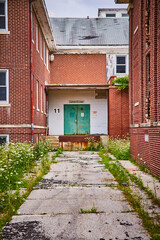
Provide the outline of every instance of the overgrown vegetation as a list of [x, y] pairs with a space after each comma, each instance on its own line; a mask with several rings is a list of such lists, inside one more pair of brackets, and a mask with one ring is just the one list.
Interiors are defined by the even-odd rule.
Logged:
[[98, 151], [103, 148], [102, 143], [98, 141], [95, 141], [97, 140], [93, 137], [89, 137], [91, 138], [86, 138], [88, 142], [88, 147], [87, 147], [84, 149], [82, 150], [89, 151]]
[[[47, 141], [40, 140], [37, 144], [33, 145], [29, 143], [11, 143], [7, 145], [0, 146], [0, 231], [7, 221], [10, 221], [12, 215], [16, 213], [16, 211], [24, 201], [29, 194], [33, 188], [41, 179], [43, 175], [47, 173], [50, 168], [51, 161], [53, 160], [49, 158], [48, 151], [52, 150], [51, 144]], [[58, 156], [59, 152], [60, 154], [62, 150], [58, 150], [55, 154], [55, 156]]]
[[118, 139], [120, 138], [110, 138], [108, 142], [108, 148], [109, 152], [111, 152], [117, 159], [122, 160], [127, 160], [131, 158], [130, 155], [130, 139], [128, 138]]
[[149, 216], [148, 212], [145, 211], [141, 205], [141, 199], [130, 187], [130, 185], [131, 181], [136, 183], [141, 189], [145, 190], [149, 197], [153, 199], [153, 202], [157, 203], [158, 205], [159, 201], [155, 199], [153, 195], [148, 189], [144, 187], [142, 182], [141, 179], [140, 179], [133, 175], [129, 174], [129, 172], [125, 169], [121, 165], [118, 160], [113, 161], [113, 160], [108, 154], [107, 149], [102, 149], [99, 154], [102, 159], [102, 163], [106, 165], [104, 166], [111, 172], [118, 182], [119, 184], [119, 189], [123, 191], [127, 199], [135, 210], [139, 215], [142, 219], [144, 227], [147, 229], [150, 234], [152, 238], [152, 240], [156, 240], [160, 239], [160, 228], [159, 224], [154, 223], [154, 220]]
[[118, 77], [116, 78], [112, 81], [112, 85], [116, 86], [118, 90], [123, 90], [129, 87], [129, 76], [128, 75], [123, 77]]

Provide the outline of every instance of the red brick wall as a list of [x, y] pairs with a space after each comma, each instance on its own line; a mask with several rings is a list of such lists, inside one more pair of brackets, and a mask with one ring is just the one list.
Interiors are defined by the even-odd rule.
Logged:
[[[41, 29], [39, 25], [39, 52], [37, 51], [36, 46], [36, 24], [38, 24], [38, 21], [33, 11], [33, 41], [34, 39], [33, 46], [33, 80], [34, 84], [33, 89], [33, 95], [34, 115], [34, 124], [40, 126], [46, 126], [46, 107], [44, 103], [44, 100], [46, 103], [45, 82], [45, 81], [49, 83], [50, 79], [50, 61], [48, 61], [49, 65], [49, 69], [47, 71], [46, 62], [46, 61], [44, 63], [44, 43], [46, 47], [45, 48], [47, 52], [47, 46], [45, 42], [44, 37]], [[38, 107], [39, 105], [39, 111], [37, 111], [37, 79], [39, 83], [39, 102]], [[43, 42], [42, 47], [42, 57], [41, 59], [40, 52], [40, 36], [42, 35]], [[42, 86], [43, 91], [42, 96], [42, 113], [41, 110], [41, 84]], [[45, 60], [46, 60], [46, 56], [45, 55]]]
[[110, 88], [109, 91], [109, 136], [114, 137], [120, 136], [118, 137], [127, 136], [129, 133], [129, 102], [128, 89], [127, 89], [120, 91], [115, 88]]
[[[132, 128], [130, 128], [131, 146], [131, 154], [135, 159], [141, 163], [149, 167], [154, 174], [160, 176], [160, 124], [158, 123], [160, 120], [160, 51], [160, 2], [155, 0], [150, 0], [150, 43], [147, 47], [146, 40], [146, 30], [145, 26], [146, 16], [146, 1], [144, 0], [141, 1], [135, 0], [133, 2], [133, 9], [130, 10], [130, 74], [129, 72], [130, 80], [130, 123], [132, 124]], [[146, 87], [147, 83], [146, 58], [147, 54], [150, 54], [150, 74], [151, 110], [151, 114], [150, 121], [146, 117], [146, 105], [147, 92]], [[149, 134], [149, 142], [145, 142], [145, 134]], [[139, 102], [138, 106], [134, 105]], [[148, 126], [143, 124], [149, 124]]]
[[51, 82], [49, 83], [58, 84], [105, 84], [106, 82], [106, 55], [104, 54], [74, 54], [76, 55], [71, 54], [61, 55], [55, 54], [55, 58], [53, 62], [51, 64]]
[[[8, 0], [8, 31], [10, 31], [10, 34], [0, 34], [0, 69], [8, 69], [9, 73], [9, 102], [10, 106], [0, 106], [0, 124], [9, 124], [13, 125], [31, 124], [31, 110], [30, 77], [30, 27], [29, 0], [15, 0], [17, 1]], [[44, 89], [45, 81], [49, 81], [49, 72], [46, 68], [41, 58], [39, 53], [35, 49], [35, 43], [33, 43], [33, 68], [34, 90], [34, 104], [35, 108], [34, 113], [34, 124], [40, 126], [46, 126], [46, 116], [44, 113], [44, 105], [43, 108], [43, 113], [37, 112], [36, 105], [36, 80], [39, 80], [39, 86], [43, 85], [43, 100], [44, 98]], [[31, 128], [26, 128], [28, 129], [22, 127], [18, 128], [0, 128], [0, 134], [9, 134], [9, 139], [15, 141], [31, 141]], [[45, 134], [45, 129], [35, 129], [35, 134]], [[34, 27], [34, 40], [35, 38], [35, 25], [36, 19], [33, 13]], [[40, 88], [39, 90], [39, 107], [40, 105]]]

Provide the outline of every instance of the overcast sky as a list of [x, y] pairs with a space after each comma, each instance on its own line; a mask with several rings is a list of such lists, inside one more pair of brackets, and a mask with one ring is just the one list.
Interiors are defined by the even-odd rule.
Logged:
[[98, 16], [98, 8], [127, 8], [127, 4], [116, 4], [115, 5], [114, 0], [45, 0], [50, 17], [86, 17], [88, 16], [94, 18]]

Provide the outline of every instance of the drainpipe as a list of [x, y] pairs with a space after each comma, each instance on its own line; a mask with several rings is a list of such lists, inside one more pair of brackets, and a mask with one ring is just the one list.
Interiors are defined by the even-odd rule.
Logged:
[[48, 135], [48, 131], [49, 127], [48, 129], [49, 124], [48, 117], [49, 110], [48, 97], [48, 93], [46, 90], [46, 123], [47, 127], [46, 132], [46, 136]]
[[31, 102], [31, 140], [33, 144], [34, 127], [33, 111], [33, 56], [32, 41], [32, 33], [33, 35], [32, 30], [32, 0], [30, 0], [29, 4], [30, 18], [30, 82], [31, 100], [30, 98]]

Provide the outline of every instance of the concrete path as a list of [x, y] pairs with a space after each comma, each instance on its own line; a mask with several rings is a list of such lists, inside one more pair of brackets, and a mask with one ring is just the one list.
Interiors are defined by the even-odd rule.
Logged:
[[[141, 221], [126, 200], [122, 192], [117, 187], [117, 183], [111, 173], [104, 169], [104, 166], [98, 163], [99, 157], [97, 153], [87, 152], [64, 152], [60, 157], [55, 159], [59, 162], [51, 165], [51, 170], [31, 193], [25, 202], [18, 211], [18, 215], [14, 216], [11, 222], [4, 227], [2, 238], [4, 240], [23, 240], [27, 239], [42, 240], [122, 240], [149, 240], [150, 238], [147, 232], [142, 226]], [[88, 213], [82, 214], [85, 210]], [[89, 213], [91, 210], [95, 213]]]
[[128, 160], [119, 160], [119, 161], [123, 167], [127, 169], [128, 170], [130, 174], [134, 174], [135, 175], [142, 180], [144, 186], [151, 190], [154, 196], [158, 199], [160, 198], [160, 181], [158, 180], [150, 174], [144, 172], [139, 169], [136, 165], [132, 163]]

